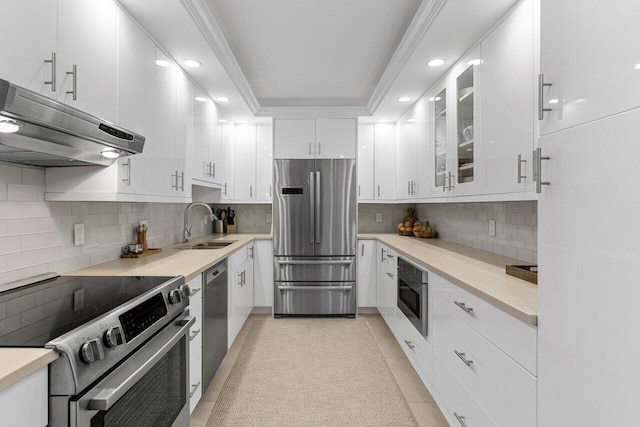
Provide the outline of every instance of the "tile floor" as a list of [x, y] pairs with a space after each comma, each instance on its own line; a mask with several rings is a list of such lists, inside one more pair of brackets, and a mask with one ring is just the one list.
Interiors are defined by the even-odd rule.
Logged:
[[[376, 314], [360, 314], [359, 317], [367, 320], [369, 324], [375, 339], [416, 419], [421, 427], [446, 427], [448, 424], [437, 405], [408, 360], [381, 316]], [[216, 401], [239, 352], [251, 323], [257, 318], [266, 319], [271, 318], [271, 315], [257, 314], [251, 314], [226, 356], [208, 388], [205, 392], [190, 418], [190, 427], [205, 427]]]

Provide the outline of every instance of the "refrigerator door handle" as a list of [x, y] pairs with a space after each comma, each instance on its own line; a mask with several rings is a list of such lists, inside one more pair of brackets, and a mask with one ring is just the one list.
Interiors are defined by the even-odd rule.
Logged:
[[334, 290], [352, 290], [354, 286], [347, 286], [349, 285], [341, 286], [320, 286], [314, 285], [306, 286], [303, 285], [299, 286], [278, 286], [278, 290], [303, 290], [307, 291]]
[[316, 171], [315, 184], [315, 198], [316, 196], [315, 205], [316, 210], [315, 217], [315, 240], [317, 244], [321, 244], [321, 229], [320, 231], [321, 223], [321, 213], [320, 209], [321, 209], [320, 203], [321, 187], [321, 175], [319, 171]]
[[310, 203], [310, 219], [309, 223], [310, 231], [310, 244], [314, 244], [315, 240], [315, 213], [316, 205], [315, 207], [316, 202], [315, 197], [316, 199], [315, 188], [315, 174], [312, 170], [309, 174]]

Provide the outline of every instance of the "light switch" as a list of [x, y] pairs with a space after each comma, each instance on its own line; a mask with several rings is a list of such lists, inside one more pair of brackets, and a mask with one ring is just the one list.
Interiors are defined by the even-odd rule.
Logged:
[[266, 223], [271, 223], [272, 221], [272, 215], [271, 213], [267, 213], [266, 216]]
[[383, 221], [383, 217], [382, 213], [376, 213], [375, 218], [376, 223], [382, 223]]

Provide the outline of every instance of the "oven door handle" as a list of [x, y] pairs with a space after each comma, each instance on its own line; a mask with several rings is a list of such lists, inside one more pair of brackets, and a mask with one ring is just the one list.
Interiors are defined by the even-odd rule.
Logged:
[[126, 370], [121, 373], [116, 371], [118, 381], [118, 385], [114, 388], [100, 388], [100, 384], [93, 391], [97, 394], [89, 400], [87, 409], [107, 411], [153, 368], [158, 361], [167, 354], [180, 339], [187, 334], [188, 330], [195, 322], [194, 316], [182, 316], [174, 321], [172, 325], [180, 329], [176, 332], [173, 327], [169, 327], [152, 339], [146, 346], [155, 347], [152, 343], [160, 343], [164, 342], [159, 349], [150, 354], [143, 348], [139, 350], [121, 366], [118, 370]]

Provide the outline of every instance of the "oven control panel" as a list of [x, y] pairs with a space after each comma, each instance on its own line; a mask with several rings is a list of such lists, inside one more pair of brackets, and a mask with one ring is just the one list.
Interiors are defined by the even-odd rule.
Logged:
[[159, 293], [119, 316], [119, 319], [123, 329], [125, 340], [130, 341], [143, 332], [149, 327], [168, 314], [166, 304], [162, 294]]

